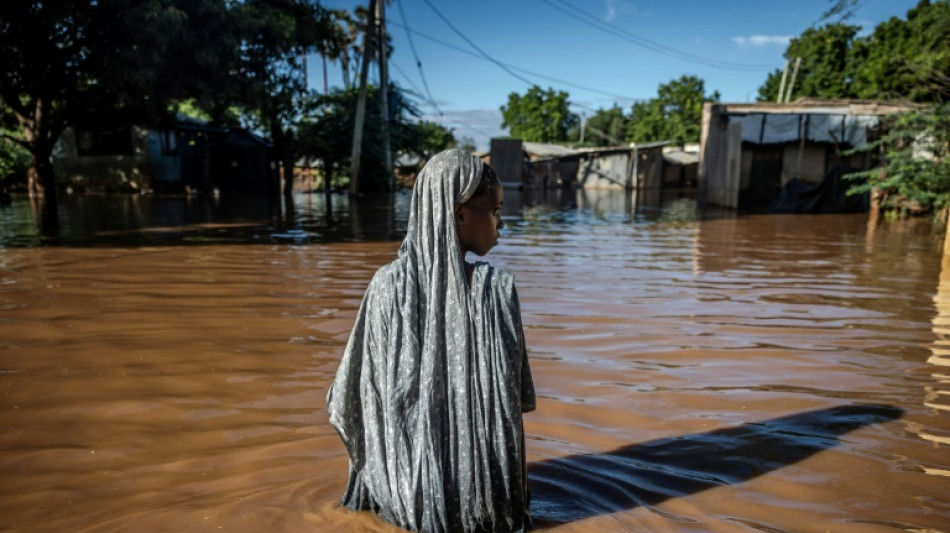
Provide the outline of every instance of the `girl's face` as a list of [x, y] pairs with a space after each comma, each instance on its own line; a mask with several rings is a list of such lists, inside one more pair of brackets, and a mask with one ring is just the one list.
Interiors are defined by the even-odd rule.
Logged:
[[471, 199], [467, 202], [459, 205], [456, 211], [456, 225], [458, 237], [463, 252], [471, 252], [480, 256], [487, 254], [498, 242], [499, 232], [504, 226], [501, 216], [500, 209], [503, 202], [503, 189], [498, 185], [493, 188], [493, 193], [482, 195]]

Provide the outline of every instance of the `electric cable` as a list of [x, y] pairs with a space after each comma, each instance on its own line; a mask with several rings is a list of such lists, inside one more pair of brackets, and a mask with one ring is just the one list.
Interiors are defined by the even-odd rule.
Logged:
[[430, 103], [439, 115], [442, 115], [442, 111], [439, 108], [429, 89], [427, 81], [422, 69], [422, 64], [420, 60], [412, 38], [412, 33], [409, 27], [408, 23], [401, 0], [396, 2], [398, 7], [403, 24], [403, 28], [406, 32], [412, 54], [414, 58], [427, 96]]
[[[606, 96], [616, 99], [634, 101], [640, 100], [643, 98], [635, 98], [607, 92], [575, 83], [548, 76], [506, 63], [500, 62], [504, 65], [513, 70], [519, 71], [523, 73], [550, 81], [563, 85]], [[416, 30], [411, 30], [391, 21], [390, 25], [396, 26], [423, 38], [465, 54], [483, 59], [487, 59], [480, 54], [470, 51]]]
[[495, 64], [516, 78], [532, 86], [536, 84], [515, 72], [485, 52], [467, 37], [447, 18], [432, 4], [430, 0], [423, 0], [436, 14], [440, 18], [445, 22], [447, 26], [474, 49], [479, 52], [482, 56]]
[[603, 22], [564, 0], [552, 0], [562, 5], [556, 5], [550, 0], [540, 0], [550, 7], [578, 21], [659, 54], [713, 68], [738, 71], [759, 71], [772, 69], [775, 65], [755, 64], [746, 64], [712, 59], [681, 51], [645, 38]]

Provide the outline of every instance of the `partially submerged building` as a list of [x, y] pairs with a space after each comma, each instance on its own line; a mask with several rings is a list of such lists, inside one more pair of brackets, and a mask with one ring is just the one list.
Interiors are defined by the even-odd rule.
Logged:
[[609, 189], [624, 190], [658, 188], [663, 187], [664, 165], [663, 149], [669, 141], [638, 145], [596, 148], [575, 148], [559, 145], [529, 142], [524, 142], [519, 139], [492, 139], [491, 154], [488, 160], [506, 186], [510, 188], [556, 188]]
[[278, 181], [277, 164], [270, 143], [251, 132], [241, 129], [231, 130], [209, 126], [203, 122], [180, 117], [174, 125], [166, 128], [150, 128], [138, 126], [126, 126], [108, 129], [93, 127], [69, 127], [61, 135], [54, 150], [53, 160], [58, 182], [65, 186], [83, 190], [116, 191], [157, 191], [170, 192], [219, 190], [253, 194], [276, 194]]
[[802, 99], [792, 103], [705, 104], [703, 112], [698, 183], [700, 197], [710, 204], [737, 209], [771, 207], [775, 210], [787, 211], [852, 210], [866, 208], [861, 205], [864, 199], [845, 197], [847, 186], [839, 181], [844, 173], [870, 168], [874, 163], [867, 154], [843, 155], [844, 150], [865, 146], [869, 139], [878, 135], [882, 117], [915, 109], [914, 105], [901, 102]]

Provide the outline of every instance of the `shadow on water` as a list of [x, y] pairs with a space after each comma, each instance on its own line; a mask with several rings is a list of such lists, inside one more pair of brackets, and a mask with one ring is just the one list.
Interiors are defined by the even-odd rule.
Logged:
[[532, 498], [531, 509], [537, 527], [543, 528], [643, 506], [655, 505], [667, 500], [725, 485], [734, 485], [803, 460], [813, 455], [841, 444], [840, 436], [866, 426], [898, 419], [904, 414], [901, 409], [884, 405], [867, 404], [832, 407], [704, 433], [685, 435], [625, 446], [606, 453], [577, 455], [535, 462], [527, 465]]

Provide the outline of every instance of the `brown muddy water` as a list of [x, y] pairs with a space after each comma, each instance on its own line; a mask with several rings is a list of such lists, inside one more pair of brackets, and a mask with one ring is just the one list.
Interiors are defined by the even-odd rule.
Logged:
[[[508, 193], [507, 231], [487, 260], [517, 275], [539, 407], [525, 417], [534, 516], [551, 532], [622, 531], [693, 532], [950, 532], [950, 260], [942, 260], [943, 233], [926, 221], [868, 223], [865, 215], [745, 215], [707, 210], [699, 214], [690, 199], [650, 205], [624, 194], [567, 194], [532, 200]], [[397, 531], [370, 515], [338, 508], [346, 476], [346, 453], [326, 418], [325, 397], [363, 292], [374, 270], [395, 257], [409, 196], [349, 204], [343, 197], [328, 212], [321, 197], [299, 196], [288, 209], [181, 199], [97, 198], [63, 199], [57, 226], [37, 225], [27, 200], [0, 211], [0, 531]], [[272, 242], [270, 235], [294, 227], [313, 233], [308, 243]]]

